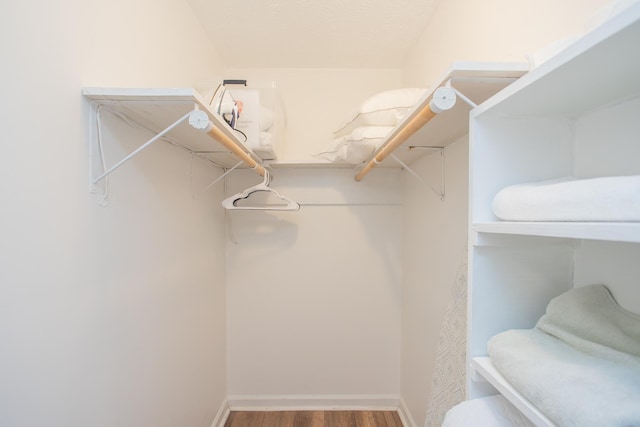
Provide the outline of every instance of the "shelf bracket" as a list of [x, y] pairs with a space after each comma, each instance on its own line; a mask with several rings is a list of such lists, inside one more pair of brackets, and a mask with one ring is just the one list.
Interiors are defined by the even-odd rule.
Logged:
[[[164, 137], [168, 133], [184, 121], [188, 119], [191, 113], [191, 111], [177, 120], [165, 129], [146, 142], [135, 150], [126, 156], [100, 175], [94, 178], [92, 173], [91, 181], [93, 186], [106, 178], [112, 173], [128, 161], [157, 141]], [[100, 151], [101, 158], [104, 163], [104, 157], [102, 147], [102, 143], [99, 130], [97, 141]], [[96, 112], [96, 118], [99, 126], [99, 112]], [[91, 144], [93, 147], [93, 140]], [[99, 110], [100, 106], [97, 107]]]
[[440, 198], [443, 202], [445, 199], [445, 156], [444, 147], [440, 146], [411, 146], [410, 149], [420, 149], [435, 150], [439, 151], [441, 160], [440, 162], [441, 166], [441, 177], [440, 188], [439, 190], [435, 188], [429, 183], [427, 182], [410, 167], [406, 164], [392, 152], [389, 156], [392, 158], [419, 181], [429, 186], [429, 188], [435, 192]]
[[449, 88], [454, 91], [457, 97], [461, 99], [472, 108], [476, 108], [478, 105], [469, 98], [467, 97], [457, 89], [456, 88], [452, 86], [451, 80], [450, 79], [445, 83], [445, 87]]
[[234, 170], [243, 164], [245, 163], [242, 160], [232, 167], [228, 169], [226, 169], [224, 173], [209, 184], [204, 188], [196, 193], [193, 198], [197, 198], [198, 196], [206, 191], [217, 183]]

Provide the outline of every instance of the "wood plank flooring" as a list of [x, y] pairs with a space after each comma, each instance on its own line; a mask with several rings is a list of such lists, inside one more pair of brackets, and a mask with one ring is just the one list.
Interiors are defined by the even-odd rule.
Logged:
[[400, 417], [396, 411], [265, 411], [231, 411], [224, 427], [403, 427]]

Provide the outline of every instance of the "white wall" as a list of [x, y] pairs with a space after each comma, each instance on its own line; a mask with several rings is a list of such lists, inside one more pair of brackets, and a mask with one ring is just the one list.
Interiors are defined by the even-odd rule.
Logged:
[[[188, 6], [181, 0], [11, 2], [4, 5], [0, 20], [0, 54], [2, 58], [0, 194], [2, 201], [0, 260], [0, 426], [210, 426], [225, 397], [225, 316], [223, 215], [216, 202], [222, 189], [218, 188], [196, 200], [192, 199], [189, 154], [161, 142], [117, 171], [110, 181], [111, 195], [108, 207], [98, 207], [98, 197], [89, 193], [88, 166], [88, 105], [81, 97], [82, 86], [186, 86], [220, 65]], [[149, 137], [106, 117], [107, 157], [111, 163]], [[219, 175], [220, 171], [198, 161], [193, 165], [198, 185]]]
[[[409, 175], [405, 193], [405, 228], [408, 232], [403, 245], [403, 310], [402, 397], [416, 426], [425, 425], [425, 413], [431, 398], [431, 386], [439, 333], [453, 280], [466, 241], [467, 219], [467, 143], [465, 138], [447, 147], [447, 200], [443, 203], [421, 186], [415, 184]], [[429, 86], [455, 61], [507, 61], [526, 62], [526, 55], [543, 48], [553, 41], [585, 32], [585, 22], [606, 0], [575, 0], [559, 2], [551, 0], [530, 0], [515, 2], [507, 0], [453, 0], [440, 3], [427, 28], [408, 57], [403, 69], [403, 87]], [[430, 156], [417, 163], [416, 169], [423, 174], [435, 167], [436, 156]]]
[[[376, 170], [360, 183], [354, 182], [352, 169], [276, 169], [272, 186], [285, 195], [298, 201], [302, 206], [299, 212], [230, 211], [229, 215], [237, 244], [227, 242], [228, 327], [229, 341], [228, 384], [231, 406], [309, 407], [315, 405], [376, 405], [397, 403], [400, 389], [401, 255], [402, 213], [400, 193], [400, 174], [398, 170]], [[229, 195], [260, 181], [248, 172], [233, 175], [229, 181]]]
[[[231, 212], [232, 230], [239, 244], [227, 243], [227, 261], [229, 360], [228, 388], [232, 407], [259, 405], [282, 406], [388, 404], [398, 400], [400, 387], [400, 290], [401, 216], [399, 171], [377, 171], [361, 183], [355, 183], [352, 169], [328, 169], [293, 170], [278, 168], [274, 170], [273, 186], [304, 205], [298, 213]], [[372, 94], [400, 86], [400, 69], [367, 70], [327, 69], [225, 69], [226, 78], [246, 78], [250, 84], [275, 84], [285, 105], [288, 122], [281, 162], [317, 161], [313, 154], [323, 151], [333, 137], [332, 132], [347, 118], [347, 113]], [[258, 181], [252, 174], [235, 173], [228, 179], [230, 195]], [[297, 395], [295, 402], [283, 397]]]
[[411, 167], [430, 185], [425, 185], [407, 173], [403, 174], [404, 194], [404, 217], [402, 307], [402, 397], [416, 425], [423, 425], [427, 408], [435, 362], [438, 338], [457, 270], [461, 263], [467, 236], [467, 171], [468, 141], [466, 136], [445, 148], [445, 201], [440, 200], [440, 196], [428, 186], [440, 189], [441, 157], [437, 152], [418, 161]]
[[404, 86], [429, 85], [454, 61], [496, 61], [527, 62], [527, 55], [546, 47], [551, 43], [564, 38], [584, 33], [586, 23], [599, 6], [606, 4], [606, 0], [523, 0], [515, 2], [510, 0], [449, 0], [440, 2], [425, 31], [408, 57], [404, 67]]

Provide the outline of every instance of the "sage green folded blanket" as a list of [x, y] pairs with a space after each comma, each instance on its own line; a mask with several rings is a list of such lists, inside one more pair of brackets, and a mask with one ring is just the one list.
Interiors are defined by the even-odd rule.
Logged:
[[640, 316], [622, 309], [615, 301], [605, 286], [595, 285], [573, 289], [550, 301], [546, 313], [532, 330], [510, 330], [494, 336], [488, 343], [488, 351], [494, 365], [513, 386], [555, 423], [561, 426], [636, 426], [640, 426]]

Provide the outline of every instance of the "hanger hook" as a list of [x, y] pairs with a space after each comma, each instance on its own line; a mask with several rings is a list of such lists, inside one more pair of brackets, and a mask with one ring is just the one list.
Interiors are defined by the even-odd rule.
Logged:
[[269, 186], [271, 178], [270, 174], [266, 168], [264, 170], [263, 184], [267, 186]]

